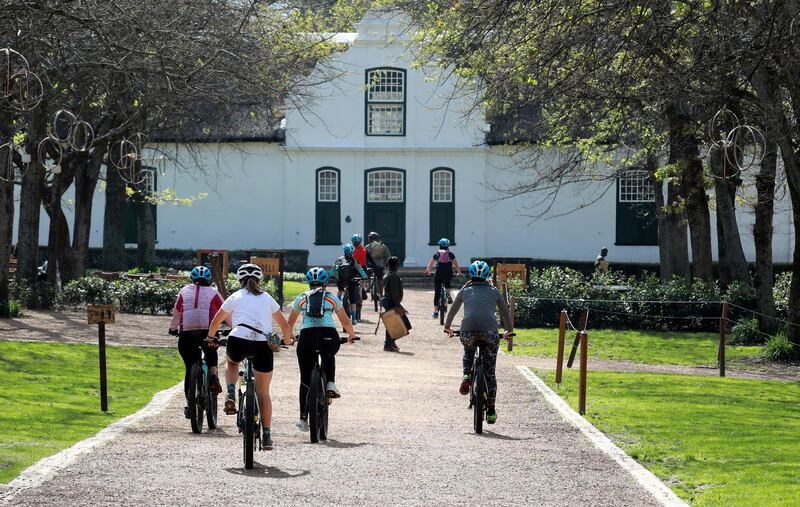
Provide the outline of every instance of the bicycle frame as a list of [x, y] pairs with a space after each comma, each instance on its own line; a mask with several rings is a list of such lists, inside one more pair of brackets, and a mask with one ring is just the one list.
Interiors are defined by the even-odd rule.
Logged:
[[[250, 357], [245, 357], [242, 362], [243, 370], [240, 370], [239, 374], [245, 384], [245, 392], [242, 391], [242, 382], [239, 383], [238, 398], [239, 402], [237, 416], [237, 424], [240, 433], [243, 433], [244, 443], [243, 441], [245, 468], [252, 468], [253, 464], [252, 452], [255, 447], [255, 440], [258, 444], [258, 450], [262, 450], [261, 433], [261, 426], [259, 404], [256, 388], [254, 370], [252, 366], [252, 361]], [[247, 412], [248, 408], [247, 397], [247, 392], [253, 393], [253, 427], [253, 434], [249, 437], [254, 440], [252, 447], [248, 449]]]

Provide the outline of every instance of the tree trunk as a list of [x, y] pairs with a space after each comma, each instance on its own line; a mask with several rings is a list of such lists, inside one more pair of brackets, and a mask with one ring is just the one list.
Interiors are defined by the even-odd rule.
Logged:
[[126, 269], [125, 243], [125, 208], [127, 200], [126, 190], [127, 186], [118, 173], [116, 169], [109, 165], [107, 169], [103, 239], [103, 269], [111, 271], [122, 271]]
[[760, 172], [756, 177], [757, 201], [754, 207], [755, 221], [753, 230], [756, 259], [755, 268], [754, 285], [758, 312], [768, 317], [759, 316], [759, 327], [762, 332], [773, 334], [777, 331], [777, 322], [771, 318], [775, 316], [775, 306], [773, 290], [774, 279], [773, 266], [773, 252], [772, 248], [775, 182], [777, 162], [777, 148], [771, 137], [767, 136], [766, 152], [761, 164]]
[[152, 207], [152, 204], [143, 199], [137, 200], [135, 207], [137, 218], [138, 243], [137, 248], [137, 265], [143, 269], [148, 270], [153, 268], [155, 264], [155, 225]]
[[71, 252], [72, 264], [72, 271], [67, 278], [74, 279], [84, 276], [88, 265], [88, 260], [93, 202], [93, 198], [100, 171], [104, 150], [97, 147], [89, 159], [82, 163], [80, 168], [75, 174], [75, 212], [73, 228], [73, 239]]
[[[11, 250], [14, 211], [14, 184], [6, 181], [0, 180], [0, 318], [7, 318], [10, 316], [9, 271], [9, 262], [12, 249]], [[6, 161], [0, 161], [0, 172], [6, 175], [7, 168], [3, 164], [7, 163], [7, 158]]]
[[713, 177], [715, 190], [717, 233], [720, 283], [725, 288], [736, 280], [749, 285], [749, 271], [741, 242], [735, 211], [736, 190], [741, 180], [737, 168], [730, 167], [724, 151], [720, 149], [714, 149], [711, 154], [710, 166]]
[[59, 282], [66, 283], [71, 272], [71, 261], [69, 253], [70, 248], [69, 241], [69, 226], [63, 211], [61, 202], [63, 195], [72, 183], [75, 169], [74, 162], [64, 162], [60, 174], [54, 176], [54, 180], [49, 189], [49, 195], [45, 196], [45, 209], [50, 219], [48, 239], [48, 281], [53, 288], [58, 287]]
[[663, 280], [667, 280], [675, 276], [690, 277], [690, 267], [688, 253], [688, 247], [687, 230], [684, 215], [677, 204], [679, 199], [674, 182], [667, 181], [667, 198], [665, 203], [664, 192], [664, 183], [656, 179], [655, 175], [657, 160], [648, 158], [648, 166], [654, 188], [657, 214], [659, 246], [660, 275]]

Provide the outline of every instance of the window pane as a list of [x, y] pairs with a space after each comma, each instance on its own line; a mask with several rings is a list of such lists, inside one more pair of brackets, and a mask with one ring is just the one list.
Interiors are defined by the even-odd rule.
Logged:
[[619, 178], [619, 202], [651, 202], [655, 201], [654, 189], [649, 175], [647, 171], [637, 170], [629, 170], [622, 173]]
[[432, 191], [433, 201], [438, 203], [445, 202], [452, 202], [453, 198], [452, 181], [452, 173], [448, 171], [436, 171], [433, 175], [433, 187]]
[[368, 101], [395, 102], [402, 102], [404, 99], [404, 73], [397, 70], [380, 69], [369, 72], [368, 85]]
[[336, 171], [328, 170], [318, 171], [318, 201], [323, 202], [338, 202], [338, 174]]
[[367, 182], [368, 202], [403, 202], [403, 173], [398, 171], [374, 171], [368, 173]]
[[368, 134], [403, 134], [403, 116], [404, 106], [400, 104], [369, 104], [368, 115]]

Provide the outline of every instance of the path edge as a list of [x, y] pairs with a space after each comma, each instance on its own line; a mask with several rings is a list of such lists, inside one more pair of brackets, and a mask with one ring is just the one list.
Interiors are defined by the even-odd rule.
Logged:
[[626, 471], [636, 479], [637, 483], [654, 496], [662, 505], [672, 507], [688, 507], [687, 503], [682, 499], [655, 475], [633, 459], [604, 434], [569, 406], [566, 402], [527, 367], [520, 365], [516, 365], [518, 370], [544, 397], [559, 413], [563, 419], [577, 428], [599, 450], [610, 457]]
[[138, 411], [119, 420], [104, 428], [94, 435], [78, 442], [70, 447], [50, 456], [45, 457], [25, 469], [4, 487], [5, 491], [0, 490], [0, 504], [8, 504], [19, 494], [29, 489], [39, 486], [52, 478], [60, 471], [76, 461], [80, 456], [89, 452], [98, 447], [114, 440], [128, 428], [146, 418], [157, 414], [164, 410], [178, 393], [182, 391], [183, 381], [176, 385], [156, 393], [148, 403]]

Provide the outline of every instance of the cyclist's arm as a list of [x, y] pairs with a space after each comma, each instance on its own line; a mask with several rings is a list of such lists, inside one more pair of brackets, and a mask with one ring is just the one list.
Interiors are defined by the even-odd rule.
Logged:
[[369, 251], [370, 250], [366, 250], [366, 257], [367, 265], [373, 269], [377, 267], [377, 266], [372, 256]]
[[[217, 313], [221, 307], [224, 301], [219, 293], [217, 293], [213, 297], [209, 306], [209, 321], [213, 320]], [[232, 321], [230, 315], [226, 320], [228, 326], [232, 327]]]
[[510, 312], [509, 308], [505, 300], [502, 296], [498, 290], [497, 302], [497, 306], [499, 310], [504, 329], [508, 332], [513, 332], [513, 324], [511, 319]]
[[347, 315], [343, 307], [341, 307], [336, 309], [336, 314], [341, 323], [346, 331], [351, 342], [356, 335], [350, 318]]
[[430, 274], [435, 262], [435, 259], [431, 258], [426, 268], [426, 274]]
[[444, 326], [445, 329], [449, 329], [453, 321], [463, 302], [462, 292], [460, 290], [450, 307], [447, 315]]
[[215, 336], [221, 325], [227, 318], [228, 321], [233, 313], [220, 308], [211, 323], [208, 332], [208, 336]]
[[179, 329], [182, 322], [183, 301], [182, 294], [179, 294], [173, 309], [172, 317], [169, 329], [174, 330]]
[[288, 321], [288, 325], [289, 329], [293, 330], [296, 323], [300, 315], [300, 311], [299, 310], [295, 310], [293, 309], [290, 313], [290, 315]]
[[273, 313], [273, 320], [276, 321], [281, 329], [281, 332], [283, 336], [283, 340], [286, 345], [290, 345], [292, 342], [292, 333], [287, 321], [285, 317], [279, 308], [277, 311]]
[[367, 278], [367, 275], [364, 269], [360, 264], [356, 262], [355, 265], [356, 263], [357, 270], [361, 278]]
[[455, 274], [456, 273], [460, 275], [461, 273], [461, 269], [456, 258], [454, 256], [452, 259], [453, 266], [455, 270]]

